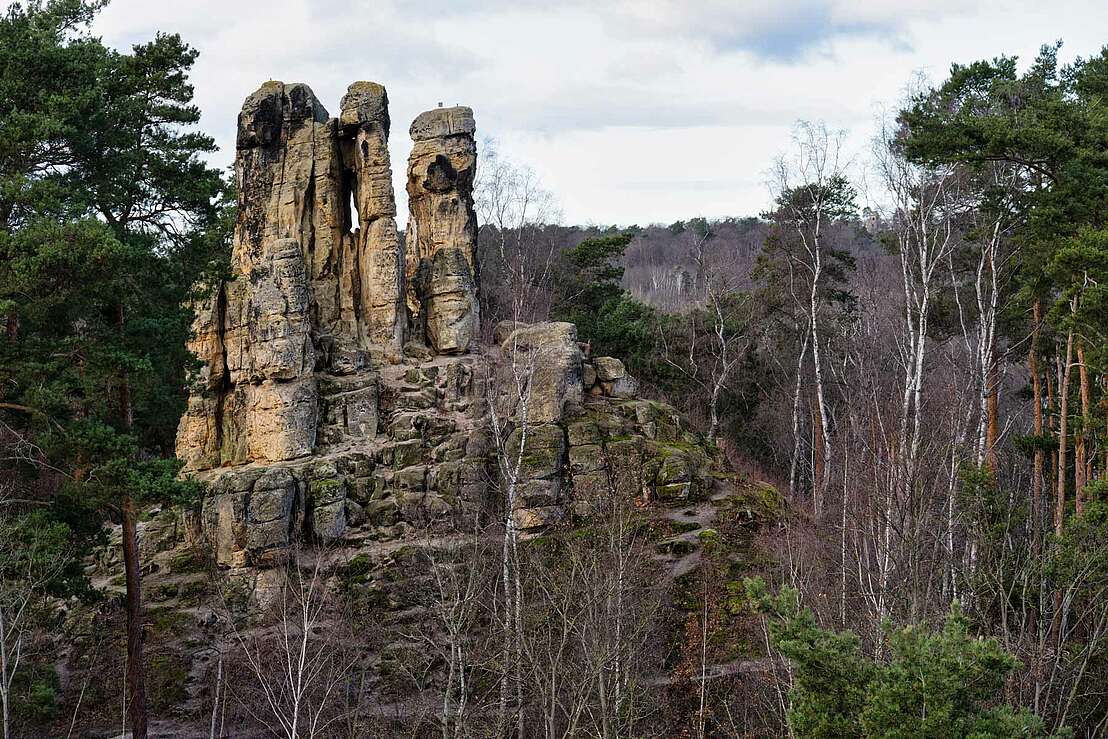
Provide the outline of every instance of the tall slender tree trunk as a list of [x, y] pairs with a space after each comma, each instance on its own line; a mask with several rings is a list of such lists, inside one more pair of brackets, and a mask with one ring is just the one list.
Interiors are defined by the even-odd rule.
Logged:
[[[1056, 481], [1054, 524], [1055, 534], [1060, 537], [1064, 532], [1065, 498], [1067, 460], [1068, 410], [1068, 401], [1073, 355], [1073, 332], [1072, 327], [1067, 334], [1064, 365], [1060, 367], [1059, 390], [1059, 409], [1058, 452], [1056, 456]], [[1060, 646], [1063, 601], [1061, 587], [1056, 587], [1054, 594], [1054, 613], [1051, 627], [1053, 643]]]
[[793, 396], [792, 426], [793, 430], [793, 450], [790, 467], [790, 495], [795, 495], [798, 487], [797, 482], [801, 446], [800, 425], [800, 402], [802, 386], [803, 367], [804, 359], [807, 353], [810, 331], [810, 326], [804, 336], [797, 358], [795, 381]]
[[1090, 400], [1089, 377], [1085, 361], [1085, 350], [1083, 340], [1077, 339], [1076, 347], [1079, 375], [1079, 393], [1081, 405], [1081, 425], [1075, 436], [1075, 448], [1074, 452], [1076, 511], [1080, 515], [1084, 508], [1084, 489], [1088, 481], [1087, 476], [1087, 459], [1086, 436], [1090, 421]]
[[989, 388], [987, 402], [987, 414], [986, 445], [985, 459], [987, 467], [995, 477], [998, 468], [997, 447], [999, 435], [999, 380], [995, 348], [990, 353], [992, 360], [989, 367], [988, 376]]
[[1043, 472], [1044, 455], [1042, 447], [1043, 421], [1042, 387], [1038, 359], [1039, 340], [1041, 319], [1041, 300], [1036, 297], [1032, 309], [1032, 317], [1033, 323], [1031, 341], [1028, 357], [1028, 365], [1032, 383], [1033, 403], [1033, 433], [1036, 439], [1033, 456], [1032, 505], [1032, 545], [1035, 561], [1039, 561], [1042, 543], [1041, 535], [1043, 490], [1044, 485]]
[[210, 718], [210, 724], [209, 739], [216, 739], [222, 732], [217, 733], [217, 720], [220, 715], [220, 698], [223, 688], [223, 666], [224, 656], [222, 643], [219, 648], [217, 665], [214, 688], [212, 695], [212, 710]]
[[815, 517], [819, 519], [822, 515], [823, 493], [824, 487], [822, 482], [826, 468], [823, 421], [818, 402], [812, 411], [813, 417], [813, 508]]
[[130, 697], [128, 705], [132, 729], [132, 739], [147, 739], [147, 718], [143, 658], [143, 618], [142, 614], [140, 569], [136, 533], [136, 512], [132, 498], [128, 496], [123, 500], [122, 513], [123, 548], [127, 601], [126, 615], [127, 625], [127, 680]]
[[818, 327], [818, 307], [817, 298], [821, 267], [817, 240], [816, 255], [809, 301], [813, 364], [816, 389], [816, 428], [819, 438], [819, 443], [815, 460], [814, 486], [816, 491], [813, 497], [815, 517], [821, 518], [824, 501], [829, 487], [831, 446], [829, 433], [820, 348], [820, 339]]
[[[1056, 388], [1059, 383], [1061, 371], [1061, 363], [1057, 353], [1057, 347], [1055, 347], [1053, 362], [1053, 372], [1045, 375], [1046, 380], [1047, 404], [1049, 411], [1046, 421], [1048, 435], [1055, 436], [1055, 419], [1057, 408]], [[1058, 459], [1056, 452], [1050, 456], [1051, 474], [1049, 489], [1054, 489], [1054, 481], [1058, 475], [1057, 463]]]
[[2, 711], [2, 721], [3, 739], [10, 739], [10, 718], [9, 695], [11, 683], [9, 676], [9, 669], [16, 670], [14, 665], [9, 668], [8, 659], [9, 648], [7, 642], [8, 625], [5, 619], [5, 608], [4, 603], [0, 601], [0, 711]]
[[[134, 501], [128, 492], [122, 502], [122, 532], [127, 604], [126, 615], [127, 645], [127, 685], [129, 692], [129, 711], [132, 727], [132, 739], [146, 739], [148, 718], [145, 691], [143, 647], [143, 614], [141, 602], [141, 578], [136, 526], [137, 516]], [[119, 391], [119, 411], [122, 423], [129, 430], [133, 425], [133, 409], [128, 376], [124, 372]], [[116, 305], [117, 329], [122, 336], [124, 326], [124, 308], [121, 302]]]
[[1074, 338], [1072, 328], [1067, 335], [1065, 362], [1062, 372], [1061, 386], [1059, 393], [1059, 422], [1055, 514], [1055, 535], [1062, 536], [1064, 529], [1066, 476], [1067, 463], [1068, 419], [1068, 405], [1073, 353]]

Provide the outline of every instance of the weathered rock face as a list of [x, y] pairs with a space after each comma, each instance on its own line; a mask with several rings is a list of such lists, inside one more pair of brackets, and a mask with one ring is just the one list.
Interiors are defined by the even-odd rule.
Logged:
[[238, 119], [236, 166], [239, 199], [232, 258], [233, 280], [217, 287], [197, 312], [190, 348], [202, 362], [178, 434], [178, 453], [191, 471], [253, 463], [274, 463], [306, 457], [318, 447], [372, 437], [377, 433], [378, 389], [375, 369], [404, 361], [404, 346], [429, 346], [438, 354], [462, 354], [470, 347], [478, 327], [475, 261], [476, 221], [471, 197], [476, 158], [472, 112], [467, 108], [440, 109], [421, 115], [411, 127], [415, 145], [408, 170], [412, 217], [408, 232], [409, 258], [398, 235], [388, 142], [390, 123], [387, 94], [380, 84], [362, 81], [349, 86], [338, 118], [331, 118], [306, 85], [268, 82], [247, 98]]
[[358, 284], [350, 284], [352, 301], [362, 307], [363, 337], [373, 344], [385, 347], [390, 358], [395, 360], [404, 341], [405, 320], [403, 294], [403, 253], [395, 222], [396, 211], [388, 146], [390, 123], [385, 87], [372, 82], [355, 82], [343, 98], [340, 120], [341, 146], [345, 170], [352, 179], [353, 195], [359, 226], [351, 238], [355, 243], [353, 250], [358, 260]]
[[466, 106], [428, 110], [416, 118], [410, 130], [414, 144], [408, 163], [409, 224], [406, 233], [406, 271], [409, 311], [414, 325], [421, 327], [430, 346], [438, 353], [466, 352], [478, 333], [479, 315], [477, 296], [476, 245], [477, 227], [472, 195], [476, 164], [475, 127], [472, 110]]
[[[390, 124], [386, 91], [374, 82], [356, 82], [348, 89], [338, 118], [330, 118], [307, 86], [270, 82], [248, 97], [240, 114], [236, 166], [240, 195], [232, 264], [236, 278], [219, 286], [198, 310], [190, 347], [202, 361], [178, 436], [178, 454], [191, 472], [212, 483], [197, 520], [222, 567], [266, 569], [297, 541], [338, 544], [412, 538], [483, 510], [503, 514], [505, 485], [515, 490], [510, 514], [520, 528], [530, 531], [567, 518], [603, 494], [688, 499], [702, 491], [706, 457], [671, 412], [636, 398], [637, 384], [618, 359], [585, 357], [572, 323], [499, 324], [496, 348], [475, 353], [479, 325], [472, 188], [476, 162], [473, 114], [468, 108], [435, 109], [416, 118], [407, 181], [411, 215], [404, 246], [398, 240], [387, 143]], [[508, 480], [502, 460], [516, 460]], [[489, 401], [495, 402], [497, 424], [491, 423]]]
[[273, 239], [257, 252], [246, 278], [224, 285], [199, 314], [192, 349], [205, 363], [178, 431], [178, 454], [190, 468], [199, 469], [251, 461], [276, 461], [309, 455], [314, 445], [318, 408], [318, 394], [314, 375], [315, 353], [310, 336], [308, 277], [299, 244], [295, 239]]
[[[522, 417], [529, 423], [555, 423], [564, 419], [567, 403], [570, 407], [579, 406], [583, 397], [582, 372], [582, 354], [577, 341], [576, 326], [565, 322], [549, 322], [531, 325], [506, 323], [498, 326], [497, 334], [502, 336], [501, 351], [509, 360], [501, 364], [499, 381], [506, 392], [505, 416]], [[522, 397], [515, 390], [518, 375], [525, 375], [531, 390]], [[525, 398], [527, 407], [521, 407]]]

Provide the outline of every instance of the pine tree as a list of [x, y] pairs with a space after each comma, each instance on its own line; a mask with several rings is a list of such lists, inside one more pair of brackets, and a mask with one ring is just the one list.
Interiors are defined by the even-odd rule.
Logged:
[[74, 537], [90, 542], [105, 519], [122, 523], [127, 596], [129, 709], [134, 737], [145, 737], [147, 720], [143, 684], [141, 587], [135, 533], [137, 508], [145, 502], [179, 500], [195, 493], [195, 486], [175, 479], [179, 466], [171, 457], [174, 428], [183, 406], [184, 342], [190, 321], [186, 305], [193, 284], [225, 258], [228, 222], [220, 174], [200, 158], [215, 149], [212, 138], [187, 130], [199, 120], [187, 74], [197, 54], [176, 36], [163, 34], [124, 53], [106, 47], [87, 30], [100, 3], [56, 0], [12, 5], [0, 22], [0, 98], [6, 101], [0, 119], [0, 305], [5, 337], [0, 343], [0, 420], [23, 445], [16, 469], [25, 487], [50, 502], [53, 517], [69, 524]]

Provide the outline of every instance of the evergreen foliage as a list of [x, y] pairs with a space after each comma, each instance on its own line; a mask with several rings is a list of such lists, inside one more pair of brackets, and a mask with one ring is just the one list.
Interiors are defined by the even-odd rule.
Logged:
[[863, 655], [859, 636], [849, 631], [838, 632], [820, 627], [811, 611], [800, 606], [798, 593], [788, 587], [771, 596], [761, 580], [746, 580], [747, 596], [758, 610], [770, 618], [769, 631], [774, 646], [793, 663], [794, 671], [788, 714], [790, 725], [798, 738], [922, 739], [941, 736], [953, 739], [1000, 739], [1047, 736], [1041, 719], [1027, 711], [1014, 709], [1001, 700], [1006, 679], [1019, 662], [994, 639], [978, 639], [969, 634], [969, 622], [955, 602], [940, 630], [934, 632], [914, 624], [900, 629], [886, 625], [881, 659]]

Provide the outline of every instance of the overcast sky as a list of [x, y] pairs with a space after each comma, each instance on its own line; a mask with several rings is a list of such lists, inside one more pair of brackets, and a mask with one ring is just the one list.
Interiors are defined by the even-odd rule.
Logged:
[[781, 0], [770, 2], [712, 0], [457, 0], [113, 0], [94, 26], [108, 44], [124, 48], [159, 31], [178, 32], [201, 53], [192, 74], [203, 127], [222, 147], [214, 162], [222, 166], [233, 161], [236, 114], [244, 98], [267, 79], [308, 83], [333, 116], [350, 81], [377, 80], [388, 88], [393, 125], [390, 148], [403, 227], [403, 176], [410, 143], [406, 129], [416, 114], [439, 103], [471, 105], [475, 112], [479, 138], [492, 137], [504, 157], [533, 167], [560, 203], [566, 223], [666, 223], [699, 215], [710, 217], [757, 214], [769, 201], [765, 174], [774, 156], [789, 147], [792, 126], [797, 119], [820, 120], [849, 132], [848, 146], [862, 159], [880, 107], [894, 104], [915, 71], [940, 81], [951, 64], [1012, 53], [1029, 62], [1041, 44], [1062, 38], [1064, 58], [1094, 55], [1108, 40], [1108, 2], [1092, 0]]

